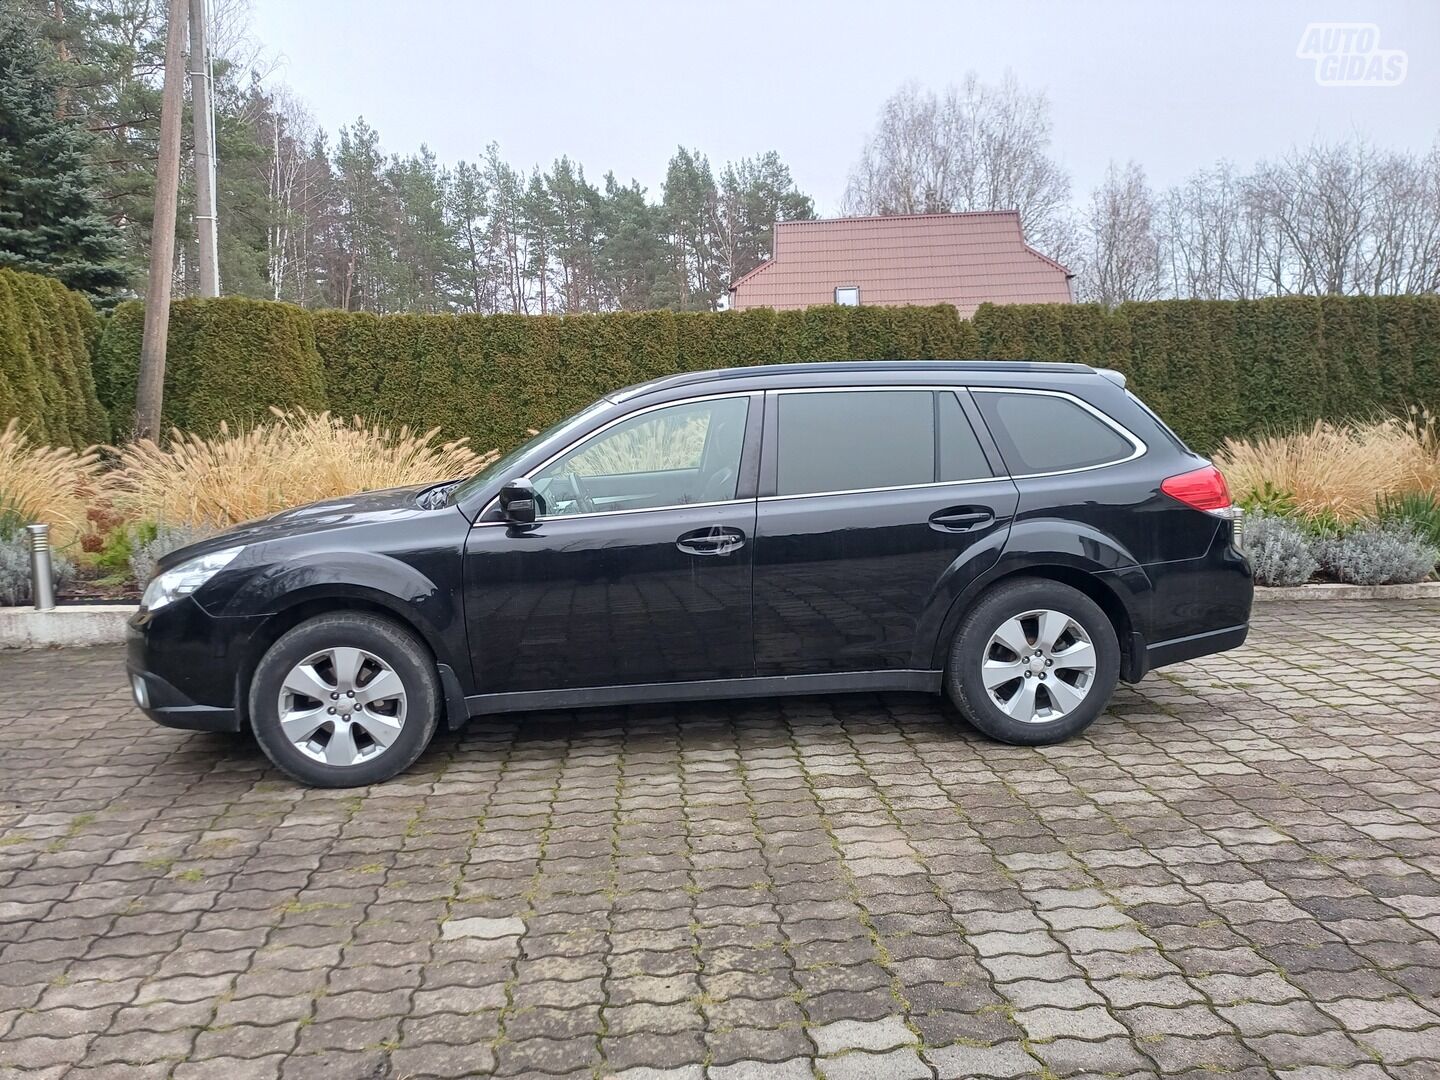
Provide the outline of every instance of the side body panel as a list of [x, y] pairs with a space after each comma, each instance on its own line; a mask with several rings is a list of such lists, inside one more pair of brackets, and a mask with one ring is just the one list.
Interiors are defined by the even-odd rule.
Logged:
[[[750, 601], [755, 502], [750, 499], [714, 506], [548, 519], [525, 531], [487, 522], [475, 526], [466, 545], [464, 583], [476, 692], [491, 694], [659, 682], [746, 677], [753, 674]], [[681, 536], [714, 529], [744, 536], [744, 545], [724, 555], [692, 555], [676, 547]]]
[[[1018, 496], [1008, 478], [991, 481], [855, 494], [810, 496], [761, 501], [758, 518], [754, 595], [756, 671], [761, 676], [911, 668], [919, 637], [930, 613], [957, 589], [990, 566], [1001, 555]], [[930, 516], [955, 507], [984, 508], [993, 516], [985, 524], [961, 534], [932, 527]]]

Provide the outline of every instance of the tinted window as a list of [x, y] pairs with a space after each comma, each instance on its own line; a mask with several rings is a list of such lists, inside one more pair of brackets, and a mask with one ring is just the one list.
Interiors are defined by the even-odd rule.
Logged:
[[973, 395], [1012, 474], [1032, 474], [1082, 468], [1125, 459], [1133, 453], [1132, 445], [1117, 432], [1097, 417], [1071, 400], [1051, 395], [979, 392]]
[[543, 514], [550, 517], [622, 509], [640, 509], [729, 500], [735, 498], [748, 404], [746, 397], [733, 397], [681, 404], [638, 414], [585, 440], [534, 475], [533, 481], [543, 503]]
[[915, 391], [856, 391], [778, 394], [777, 494], [788, 495], [877, 488], [928, 483], [935, 481], [934, 397], [929, 390]]
[[992, 475], [979, 442], [955, 394], [949, 391], [939, 391], [937, 395], [939, 419], [939, 479], [943, 481], [968, 480]]

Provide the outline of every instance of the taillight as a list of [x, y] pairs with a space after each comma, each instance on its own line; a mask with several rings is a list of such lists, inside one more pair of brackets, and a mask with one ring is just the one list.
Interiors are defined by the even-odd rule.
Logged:
[[1199, 469], [1166, 478], [1160, 486], [1163, 493], [1191, 507], [1219, 517], [1229, 517], [1232, 504], [1227, 485], [1222, 474], [1212, 465], [1207, 465]]

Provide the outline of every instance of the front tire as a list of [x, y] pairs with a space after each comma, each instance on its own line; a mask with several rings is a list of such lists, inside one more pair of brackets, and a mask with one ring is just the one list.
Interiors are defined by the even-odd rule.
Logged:
[[309, 619], [283, 634], [262, 658], [252, 679], [249, 697], [250, 724], [264, 753], [282, 771], [302, 783], [319, 787], [361, 786], [384, 781], [410, 767], [427, 746], [437, 727], [440, 693], [434, 662], [425, 648], [412, 634], [391, 622], [369, 614], [342, 612]]
[[1021, 745], [1043, 745], [1063, 741], [1086, 729], [1108, 704], [1119, 676], [1119, 649], [1115, 631], [1104, 611], [1085, 594], [1067, 584], [1030, 577], [1005, 583], [984, 594], [962, 622], [953, 642], [946, 674], [946, 689], [953, 703], [979, 731], [1002, 742]]

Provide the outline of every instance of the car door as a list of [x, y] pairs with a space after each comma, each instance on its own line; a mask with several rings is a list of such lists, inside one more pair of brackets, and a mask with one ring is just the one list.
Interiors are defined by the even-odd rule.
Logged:
[[772, 391], [767, 401], [759, 506], [755, 532], [754, 615], [757, 674], [764, 676], [929, 668], [934, 633], [950, 597], [998, 558], [1017, 505], [1017, 487], [1004, 475], [991, 442], [982, 443], [968, 393], [924, 387], [849, 387]]
[[488, 694], [744, 677], [754, 674], [750, 599], [761, 396], [743, 393], [710, 396], [640, 409], [589, 434], [529, 474], [537, 492], [537, 521], [527, 528], [481, 519], [467, 538], [464, 574], [466, 616], [477, 692]]

